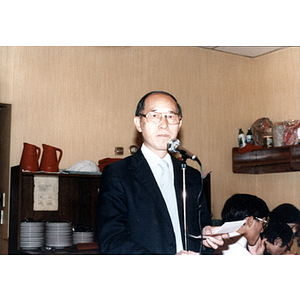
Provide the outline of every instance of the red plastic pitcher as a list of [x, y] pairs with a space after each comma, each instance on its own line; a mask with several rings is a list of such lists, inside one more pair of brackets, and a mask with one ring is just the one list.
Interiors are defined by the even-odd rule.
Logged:
[[20, 162], [20, 166], [21, 165], [23, 170], [29, 171], [31, 172], [35, 172], [39, 170], [39, 165], [38, 161], [40, 156], [41, 150], [40, 148], [34, 145], [24, 142], [24, 145], [22, 154]]
[[[63, 152], [61, 149], [51, 146], [44, 144], [42, 144], [43, 148], [43, 152], [41, 160], [40, 169], [41, 171], [48, 172], [58, 172], [59, 168], [59, 165]], [[57, 159], [57, 152], [59, 152], [59, 156]]]

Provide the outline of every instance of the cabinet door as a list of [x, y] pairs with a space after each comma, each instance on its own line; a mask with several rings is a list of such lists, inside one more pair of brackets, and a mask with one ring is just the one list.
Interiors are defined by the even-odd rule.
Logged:
[[0, 208], [0, 218], [1, 222], [0, 229], [0, 255], [8, 254], [8, 245], [9, 213], [9, 185], [10, 177], [9, 179], [10, 167], [10, 143], [11, 121], [11, 104], [4, 104], [0, 103], [0, 191], [1, 195]]

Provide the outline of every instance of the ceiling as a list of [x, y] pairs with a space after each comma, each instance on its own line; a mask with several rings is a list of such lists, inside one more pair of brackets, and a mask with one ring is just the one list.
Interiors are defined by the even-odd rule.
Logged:
[[282, 46], [277, 47], [261, 46], [238, 46], [234, 47], [228, 46], [201, 46], [201, 48], [203, 48], [224, 52], [254, 58], [271, 52], [276, 51], [280, 49], [287, 48]]

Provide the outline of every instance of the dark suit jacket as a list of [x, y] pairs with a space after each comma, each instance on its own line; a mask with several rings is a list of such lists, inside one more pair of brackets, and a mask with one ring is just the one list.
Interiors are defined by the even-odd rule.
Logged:
[[[165, 202], [150, 168], [140, 149], [139, 149], [136, 154], [110, 164], [104, 168], [101, 180], [98, 201], [98, 211], [97, 213], [100, 251], [104, 254], [176, 254], [175, 236]], [[188, 233], [194, 235], [200, 235], [199, 225], [198, 224], [199, 216], [197, 208], [197, 197], [201, 187], [200, 172], [193, 168], [187, 166], [186, 173], [187, 211]], [[181, 162], [176, 158], [172, 157], [174, 169], [174, 177], [179, 216], [183, 240], [184, 236], [182, 194], [182, 177]], [[205, 199], [203, 199], [201, 209], [201, 223], [203, 228], [210, 223], [210, 217]], [[195, 239], [189, 238], [189, 250], [199, 251], [200, 241]]]

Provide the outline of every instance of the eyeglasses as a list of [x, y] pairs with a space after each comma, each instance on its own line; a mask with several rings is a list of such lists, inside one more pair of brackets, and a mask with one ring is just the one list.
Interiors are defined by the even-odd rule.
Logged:
[[148, 123], [155, 124], [157, 124], [161, 122], [163, 116], [167, 121], [169, 125], [175, 125], [180, 123], [181, 118], [179, 115], [179, 114], [173, 112], [167, 113], [156, 112], [150, 111], [150, 112], [145, 115], [146, 114], [140, 114], [140, 116], [145, 117]]
[[295, 223], [287, 223], [287, 225], [291, 228], [294, 233], [296, 233], [299, 229], [299, 224]]
[[263, 223], [263, 229], [265, 229], [268, 225], [268, 221], [265, 220], [261, 218], [255, 217], [253, 218], [259, 221], [262, 221]]

